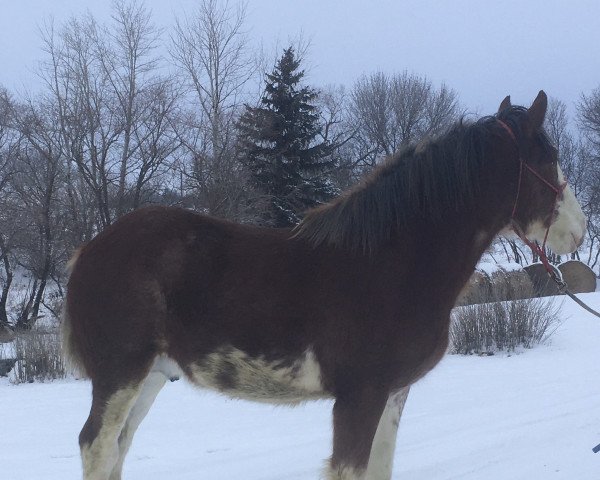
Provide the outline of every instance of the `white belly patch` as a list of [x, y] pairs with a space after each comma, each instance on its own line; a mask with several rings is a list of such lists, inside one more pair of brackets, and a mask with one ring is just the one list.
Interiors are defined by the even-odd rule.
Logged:
[[325, 398], [329, 396], [323, 391], [320, 367], [313, 353], [310, 349], [293, 361], [272, 361], [259, 357], [252, 357], [241, 351], [231, 347], [224, 347], [206, 356], [201, 360], [190, 365], [191, 379], [197, 385], [217, 390], [233, 397], [262, 402], [292, 404], [313, 399]]

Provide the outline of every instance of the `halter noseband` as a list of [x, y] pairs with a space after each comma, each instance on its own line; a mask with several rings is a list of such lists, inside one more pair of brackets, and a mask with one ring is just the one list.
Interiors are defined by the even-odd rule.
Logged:
[[[545, 247], [552, 221], [551, 219], [546, 230], [543, 242], [541, 247], [536, 243], [528, 240], [516, 221], [515, 216], [521, 188], [524, 168], [525, 168], [534, 175], [555, 193], [555, 198], [552, 216], [556, 213], [558, 202], [564, 191], [567, 185], [566, 181], [557, 187], [550, 183], [544, 178], [533, 168], [525, 162], [519, 151], [519, 177], [517, 191], [511, 215], [511, 219], [512, 228], [519, 237], [532, 251], [538, 255], [549, 275], [560, 285], [565, 285], [563, 281], [558, 276], [550, 264], [545, 253]], [[504, 128], [515, 143], [519, 147], [517, 139], [511, 128], [504, 122], [498, 119], [498, 123]]]

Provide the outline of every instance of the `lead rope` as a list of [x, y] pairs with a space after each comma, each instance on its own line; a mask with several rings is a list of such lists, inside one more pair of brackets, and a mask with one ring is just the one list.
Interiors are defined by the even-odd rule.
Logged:
[[[580, 306], [590, 313], [600, 318], [600, 313], [579, 299], [574, 293], [570, 291], [566, 282], [560, 277], [556, 271], [550, 264], [544, 250], [534, 243], [525, 238], [518, 230], [517, 234], [525, 244], [526, 243], [533, 252], [538, 255], [546, 271], [552, 280], [556, 283], [559, 293], [567, 295]], [[600, 451], [600, 445], [598, 445], [598, 451]]]
[[[555, 208], [560, 196], [566, 187], [567, 182], [564, 182], [558, 189], [546, 180], [536, 171], [524, 162], [521, 156], [519, 157], [520, 165], [517, 192], [511, 216], [511, 220], [514, 230], [521, 239], [540, 259], [548, 275], [556, 284], [560, 294], [565, 294], [585, 310], [599, 318], [600, 318], [600, 313], [595, 310], [578, 298], [569, 290], [567, 284], [550, 264], [545, 252], [546, 241], [549, 233], [550, 225], [548, 227], [545, 234], [543, 243], [541, 248], [537, 243], [532, 242], [526, 238], [514, 220], [521, 187], [523, 170], [524, 166], [540, 180], [556, 192]], [[506, 124], [500, 120], [497, 120], [500, 124], [508, 133], [518, 146], [518, 143], [512, 129]], [[600, 443], [592, 449], [593, 453], [600, 453]]]

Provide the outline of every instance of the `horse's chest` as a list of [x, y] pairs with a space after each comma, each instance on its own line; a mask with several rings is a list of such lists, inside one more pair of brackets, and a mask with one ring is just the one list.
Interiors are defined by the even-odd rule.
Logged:
[[230, 396], [249, 400], [273, 403], [296, 403], [306, 400], [326, 397], [321, 380], [321, 369], [312, 351], [308, 350], [297, 358], [271, 361], [260, 357], [252, 357], [239, 350], [232, 348], [221, 348], [188, 366], [187, 372], [192, 381], [200, 386], [217, 390]]
[[413, 370], [412, 379], [410, 383], [414, 383], [424, 376], [436, 366], [443, 357], [447, 350], [448, 342], [448, 337], [449, 336], [442, 334], [425, 350], [426, 354], [416, 362]]

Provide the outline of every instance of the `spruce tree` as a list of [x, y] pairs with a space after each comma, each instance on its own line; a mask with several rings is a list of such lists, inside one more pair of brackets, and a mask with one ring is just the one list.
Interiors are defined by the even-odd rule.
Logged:
[[300, 69], [300, 62], [291, 47], [286, 49], [271, 73], [266, 75], [265, 92], [258, 107], [247, 107], [238, 124], [241, 158], [249, 169], [257, 188], [270, 197], [270, 208], [264, 217], [265, 223], [280, 227], [292, 226], [298, 222], [303, 211], [331, 198], [337, 192], [327, 177], [334, 165], [331, 154], [334, 146], [325, 141], [318, 141], [323, 128], [319, 121], [319, 110], [314, 104], [318, 94], [314, 89], [300, 85], [305, 72]]

